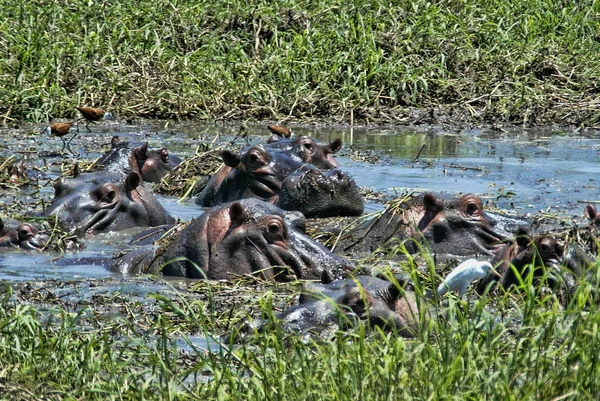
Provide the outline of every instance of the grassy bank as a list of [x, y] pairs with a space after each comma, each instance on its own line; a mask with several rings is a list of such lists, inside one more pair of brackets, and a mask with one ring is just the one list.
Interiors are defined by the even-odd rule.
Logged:
[[[442, 306], [432, 306], [442, 318], [424, 322], [415, 339], [405, 340], [396, 333], [386, 333], [363, 324], [328, 337], [318, 334], [311, 338], [287, 331], [277, 323], [264, 331], [251, 333], [233, 347], [228, 342], [219, 349], [215, 335], [233, 332], [237, 325], [246, 313], [273, 318], [273, 299], [282, 294], [282, 287], [259, 284], [260, 296], [244, 297], [251, 286], [200, 282], [174, 298], [163, 290], [141, 303], [120, 292], [100, 291], [90, 305], [71, 309], [59, 290], [47, 285], [37, 290], [27, 286], [5, 293], [0, 305], [0, 399], [22, 400], [53, 399], [177, 399], [181, 400], [238, 399], [294, 400], [495, 399], [511, 400], [556, 399], [596, 400], [600, 391], [600, 311], [597, 304], [589, 304], [592, 286], [584, 282], [569, 305], [561, 307], [555, 296], [536, 297], [529, 290], [491, 298], [485, 296], [471, 303], [451, 299]], [[29, 302], [34, 295], [40, 298], [30, 307], [16, 301], [25, 294]], [[233, 293], [244, 298], [242, 303], [231, 298]], [[206, 343], [212, 343], [213, 352], [205, 352]], [[204, 294], [201, 298], [193, 297], [194, 291]], [[198, 338], [207, 342], [198, 348]]]
[[135, 116], [162, 118], [186, 117], [204, 119], [318, 119], [348, 122], [351, 114], [356, 122], [408, 123], [446, 121], [462, 123], [492, 123], [597, 125], [598, 117], [600, 62], [597, 55], [600, 51], [600, 3], [535, 0], [516, 2], [505, 0], [431, 2], [423, 0], [409, 1], [358, 0], [351, 3], [334, 1], [218, 2], [157, 0], [149, 1], [35, 1], [5, 0], [0, 11], [0, 121], [7, 123], [20, 120], [42, 121], [75, 117], [74, 105], [87, 104], [110, 109], [122, 117]]

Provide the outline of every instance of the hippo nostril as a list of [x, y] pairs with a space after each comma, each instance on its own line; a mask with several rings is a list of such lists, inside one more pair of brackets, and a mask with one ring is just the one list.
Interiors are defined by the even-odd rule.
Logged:
[[167, 149], [164, 148], [160, 150], [160, 152], [161, 158], [163, 162], [168, 163], [169, 159], [169, 153]]

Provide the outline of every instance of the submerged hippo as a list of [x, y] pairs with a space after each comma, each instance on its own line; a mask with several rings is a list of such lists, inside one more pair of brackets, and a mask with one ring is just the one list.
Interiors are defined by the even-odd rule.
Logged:
[[529, 237], [526, 232], [522, 232], [517, 237], [513, 243], [509, 244], [495, 256], [492, 262], [496, 269], [501, 275], [500, 282], [504, 288], [508, 288], [519, 283], [518, 275], [524, 278], [531, 272], [535, 278], [540, 278], [554, 272], [559, 272], [563, 257], [564, 250], [553, 235], [542, 235], [532, 238]]
[[[356, 228], [341, 233], [340, 240], [336, 245], [336, 249], [343, 253], [352, 252], [371, 252], [390, 243], [394, 239], [402, 240], [413, 239], [417, 241], [424, 241], [433, 252], [460, 256], [483, 255], [493, 256], [506, 240], [513, 237], [518, 227], [528, 226], [529, 222], [523, 219], [485, 211], [481, 199], [475, 195], [464, 195], [456, 200], [444, 201], [427, 192], [424, 196], [412, 199], [405, 203], [390, 205], [379, 215], [366, 221]], [[419, 247], [411, 240], [403, 242], [409, 252], [417, 252]]]
[[351, 178], [337, 169], [323, 171], [310, 164], [292, 157], [285, 152], [270, 149], [265, 146], [257, 145], [239, 153], [226, 150], [222, 153], [223, 165], [211, 178], [195, 202], [204, 207], [208, 207], [245, 198], [257, 198], [274, 204], [286, 210], [300, 211], [307, 217], [352, 216], [361, 214], [365, 208], [358, 188]]
[[[434, 315], [428, 308], [424, 308], [425, 301], [418, 302], [415, 293], [403, 287], [402, 283], [394, 283], [371, 276], [358, 276], [354, 278], [324, 283], [304, 283], [302, 293], [298, 304], [280, 313], [277, 317], [289, 329], [305, 333], [311, 331], [320, 331], [336, 324], [351, 325], [364, 321], [384, 329], [393, 330], [406, 337], [414, 337], [422, 320], [430, 318]], [[260, 327], [264, 326], [264, 322], [258, 321], [252, 325]]]
[[122, 230], [135, 227], [151, 227], [174, 223], [174, 219], [166, 211], [150, 191], [141, 185], [141, 176], [136, 172], [131, 172], [126, 176], [113, 172], [80, 173], [73, 178], [60, 178], [55, 181], [54, 186], [55, 194], [51, 204], [38, 215], [43, 216], [56, 216], [62, 229], [66, 231], [75, 230], [76, 235], [92, 234]]
[[138, 172], [144, 181], [157, 183], [176, 166], [181, 163], [181, 159], [170, 154], [166, 148], [162, 148], [157, 150], [148, 150], [148, 143], [130, 142], [121, 142], [118, 137], [114, 136], [111, 141], [111, 150], [107, 151], [95, 164], [103, 170], [123, 173], [127, 174], [131, 171]]
[[315, 140], [307, 136], [301, 136], [293, 139], [282, 139], [278, 141], [267, 143], [264, 147], [269, 150], [282, 152], [296, 160], [311, 164], [320, 169], [326, 170], [339, 167], [339, 163], [332, 156], [342, 148], [342, 141], [338, 138], [325, 145], [320, 144]]
[[48, 236], [39, 232], [38, 228], [29, 223], [21, 223], [13, 220], [0, 218], [0, 248], [9, 247], [34, 250], [32, 249], [41, 249], [45, 246]]
[[526, 283], [531, 275], [532, 282], [537, 286], [541, 283], [553, 289], [565, 288], [568, 294], [572, 293], [576, 287], [578, 278], [583, 274], [583, 265], [589, 258], [582, 249], [575, 244], [571, 244], [566, 252], [564, 247], [552, 234], [541, 234], [531, 238], [525, 230], [519, 230], [517, 237], [512, 243], [507, 244], [496, 254], [492, 262], [500, 276], [489, 275], [478, 283], [477, 291], [482, 294], [491, 283], [496, 282], [505, 289], [520, 285], [521, 281]]
[[334, 277], [341, 277], [354, 267], [342, 258], [335, 255], [305, 235], [304, 231], [305, 219], [299, 212], [286, 212], [269, 203], [255, 199], [246, 199], [214, 207], [190, 222], [181, 230], [174, 230], [170, 237], [160, 241], [168, 243], [156, 251], [143, 248], [117, 259], [110, 270], [125, 273], [156, 273], [162, 271], [164, 275], [194, 278], [227, 279], [246, 274], [258, 274], [266, 278], [274, 278], [278, 280], [289, 280], [293, 278], [310, 279], [320, 278], [324, 271]]

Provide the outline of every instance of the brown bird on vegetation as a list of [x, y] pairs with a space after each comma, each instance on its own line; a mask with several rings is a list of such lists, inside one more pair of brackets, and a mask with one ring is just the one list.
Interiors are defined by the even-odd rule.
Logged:
[[72, 122], [67, 122], [65, 123], [56, 123], [49, 126], [44, 129], [43, 134], [47, 134], [53, 137], [59, 137], [63, 142], [63, 147], [60, 152], [62, 153], [66, 147], [72, 154], [75, 154], [70, 147], [70, 143], [74, 138], [77, 134], [76, 131], [67, 142], [64, 137], [68, 134], [73, 124]]
[[285, 138], [289, 138], [291, 137], [292, 133], [291, 129], [285, 126], [279, 125], [269, 125], [266, 127], [270, 130], [272, 134]]
[[92, 122], [96, 122], [102, 120], [113, 120], [114, 118], [110, 112], [106, 112], [100, 109], [88, 107], [84, 107], [76, 106], [77, 110], [81, 113], [83, 117], [77, 120], [77, 127], [79, 127], [79, 122], [86, 119], [86, 125], [85, 125], [89, 132], [91, 132], [88, 125]]

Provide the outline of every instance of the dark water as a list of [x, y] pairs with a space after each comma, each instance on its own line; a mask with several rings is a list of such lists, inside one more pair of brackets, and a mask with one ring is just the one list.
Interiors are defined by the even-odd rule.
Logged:
[[[339, 137], [343, 139], [344, 149], [338, 158], [342, 169], [350, 173], [359, 185], [391, 195], [408, 191], [446, 193], [476, 193], [505, 209], [511, 209], [523, 214], [547, 211], [581, 215], [586, 202], [598, 200], [600, 184], [597, 177], [600, 170], [600, 137], [598, 132], [576, 132], [542, 129], [503, 132], [484, 130], [449, 131], [406, 127], [392, 128], [299, 127], [294, 130], [297, 135], [310, 135], [324, 142]], [[159, 123], [137, 125], [105, 124], [93, 127], [93, 133], [82, 132], [72, 145], [86, 159], [95, 159], [106, 149], [112, 135], [118, 135], [122, 138], [148, 142], [151, 147], [167, 146], [172, 153], [183, 157], [192, 154], [196, 146], [214, 140], [219, 133], [221, 143], [229, 143], [240, 128], [236, 125], [225, 126], [196, 124], [179, 125]], [[65, 279], [103, 277], [112, 275], [102, 267], [87, 265], [63, 266], [52, 262], [58, 255], [11, 250], [0, 254], [0, 280]], [[50, 177], [55, 176], [74, 160], [62, 161], [55, 153], [62, 145], [59, 139], [39, 136], [40, 126], [17, 130], [0, 130], [0, 156], [7, 157], [14, 154], [34, 165], [51, 164]], [[124, 248], [130, 233], [119, 233], [86, 239], [86, 250], [63, 257], [108, 256], [116, 250]], [[202, 211], [190, 201], [182, 203], [173, 198], [161, 197], [161, 202], [175, 216], [187, 221]], [[263, 125], [249, 128], [250, 143], [262, 143], [269, 135]], [[26, 188], [17, 196], [25, 200], [41, 196], [50, 200], [53, 191], [49, 185], [36, 194]], [[14, 196], [1, 189], [0, 203], [3, 209], [10, 209]], [[372, 202], [367, 204], [367, 210], [378, 210], [382, 205]], [[413, 160], [425, 144], [418, 160]], [[38, 151], [45, 157], [37, 157]]]

